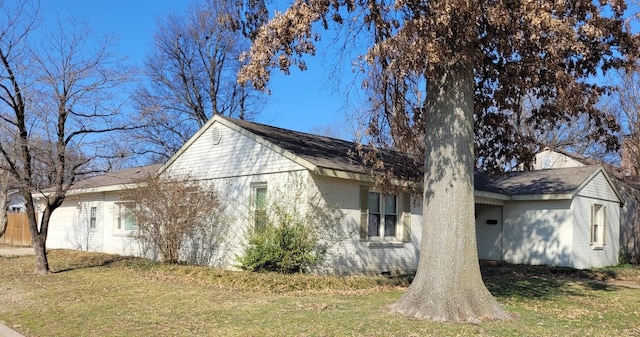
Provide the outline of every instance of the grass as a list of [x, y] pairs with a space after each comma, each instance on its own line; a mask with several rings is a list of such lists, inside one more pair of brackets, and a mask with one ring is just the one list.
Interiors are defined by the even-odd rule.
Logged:
[[483, 276], [488, 288], [514, 317], [513, 321], [476, 324], [445, 324], [414, 320], [386, 313], [383, 308], [392, 303], [403, 293], [410, 282], [411, 278], [365, 277], [323, 277], [308, 275], [253, 274], [246, 272], [231, 272], [196, 266], [158, 264], [144, 259], [126, 258], [109, 255], [56, 250], [50, 252], [50, 263], [55, 273], [45, 276], [33, 276], [34, 260], [33, 256], [6, 258], [0, 257], [0, 321], [28, 336], [399, 336], [640, 336], [640, 288], [640, 268], [622, 267], [589, 271], [580, 271], [563, 268], [520, 266], [483, 267]]

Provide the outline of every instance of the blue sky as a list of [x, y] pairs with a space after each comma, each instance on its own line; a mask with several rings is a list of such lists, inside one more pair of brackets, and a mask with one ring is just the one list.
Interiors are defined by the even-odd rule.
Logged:
[[[72, 15], [76, 20], [88, 22], [96, 32], [115, 33], [118, 39], [115, 52], [122, 56], [126, 56], [132, 65], [141, 66], [145, 56], [151, 48], [158, 20], [173, 12], [180, 14], [184, 12], [191, 1], [186, 0], [41, 0], [41, 16], [48, 25], [54, 23], [58, 14], [63, 18]], [[344, 92], [333, 92], [331, 83], [327, 83], [327, 75], [330, 70], [331, 60], [325, 60], [319, 56], [307, 59], [309, 70], [302, 72], [294, 68], [289, 76], [280, 74], [278, 70], [274, 70], [270, 84], [271, 95], [267, 104], [256, 118], [258, 122], [305, 132], [315, 132], [325, 126], [330, 126], [343, 132], [343, 137], [350, 138], [350, 126], [345, 126]], [[345, 74], [344, 78], [348, 80], [351, 72]], [[635, 11], [637, 6], [630, 4], [631, 9]]]
[[[41, 0], [41, 14], [45, 25], [54, 24], [58, 15], [63, 18], [71, 16], [80, 21], [86, 22], [98, 33], [115, 33], [118, 38], [115, 52], [122, 56], [126, 56], [131, 65], [141, 66], [146, 55], [152, 46], [154, 33], [156, 29], [158, 20], [173, 12], [180, 14], [184, 12], [190, 1], [185, 0]], [[306, 132], [328, 125], [337, 125], [342, 122], [344, 115], [341, 109], [344, 101], [326, 85], [326, 70], [320, 57], [309, 59], [309, 70], [303, 72], [293, 69], [289, 77], [274, 71], [270, 85], [271, 93], [269, 101], [258, 117], [257, 121], [280, 127]]]

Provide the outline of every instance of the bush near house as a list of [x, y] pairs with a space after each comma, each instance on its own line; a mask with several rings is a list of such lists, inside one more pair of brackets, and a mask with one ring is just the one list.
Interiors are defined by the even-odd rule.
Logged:
[[135, 223], [136, 229], [134, 236], [142, 245], [157, 252], [161, 261], [168, 263], [176, 263], [180, 261], [182, 248], [186, 243], [200, 238], [209, 231], [216, 231], [217, 224], [216, 216], [219, 212], [220, 204], [218, 196], [214, 187], [198, 181], [190, 176], [186, 175], [178, 177], [169, 177], [149, 176], [138, 182], [138, 187], [125, 190], [120, 197], [123, 205], [130, 205], [121, 209], [118, 221]]
[[268, 222], [264, 228], [253, 230], [249, 235], [248, 242], [244, 254], [238, 260], [242, 269], [253, 271], [272, 271], [287, 274], [305, 272], [321, 260], [325, 251], [318, 247], [318, 239], [317, 235], [308, 224], [289, 218], [278, 224]]
[[342, 233], [339, 229], [341, 219], [343, 215], [338, 211], [326, 205], [318, 195], [308, 195], [305, 181], [303, 177], [292, 175], [291, 180], [280, 189], [270, 190], [271, 196], [264, 202], [267, 206], [265, 212], [257, 213], [253, 219], [249, 219], [252, 228], [247, 232], [247, 241], [244, 252], [236, 258], [240, 268], [244, 270], [263, 272], [268, 271], [286, 274], [307, 272], [320, 265], [328, 251], [328, 247], [337, 242], [349, 237], [353, 233]]

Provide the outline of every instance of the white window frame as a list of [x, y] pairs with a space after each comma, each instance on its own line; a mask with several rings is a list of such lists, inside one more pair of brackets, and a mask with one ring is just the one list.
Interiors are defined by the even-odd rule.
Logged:
[[[256, 183], [251, 183], [251, 215], [253, 228], [256, 230], [260, 230], [266, 226], [267, 217], [268, 199], [268, 187], [266, 182], [260, 182]], [[264, 200], [265, 198], [263, 208], [258, 208], [259, 204], [258, 196], [259, 190], [264, 190], [265, 193]], [[260, 219], [264, 219], [264, 223], [259, 223]]]
[[589, 232], [590, 240], [590, 246], [594, 249], [602, 249], [606, 244], [606, 206], [602, 204], [595, 203], [591, 205], [590, 220]]
[[[126, 224], [123, 220], [125, 216], [125, 212], [132, 209], [135, 210], [135, 202], [128, 202], [117, 202], [114, 208], [115, 212], [114, 217], [114, 234], [121, 235], [132, 235], [138, 228], [137, 224], [137, 220], [135, 220], [134, 228], [128, 229], [126, 228]], [[135, 214], [131, 215], [135, 218]]]
[[96, 229], [97, 225], [97, 212], [98, 214], [97, 207], [95, 206], [91, 206], [89, 209], [89, 228], [92, 229]]

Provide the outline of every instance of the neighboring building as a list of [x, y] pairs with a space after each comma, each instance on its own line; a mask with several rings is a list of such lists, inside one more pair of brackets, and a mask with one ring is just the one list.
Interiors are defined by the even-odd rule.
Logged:
[[[61, 208], [55, 211], [51, 219], [48, 247], [80, 249], [128, 255], [149, 255], [148, 251], [138, 245], [131, 237], [136, 224], [122, 215], [127, 206], [118, 199], [117, 193], [146, 173], [187, 174], [215, 184], [224, 205], [223, 211], [228, 227], [223, 241], [208, 244], [208, 264], [233, 269], [236, 256], [242, 252], [246, 231], [255, 225], [261, 214], [268, 211], [263, 201], [302, 186], [302, 192], [307, 198], [318, 197], [321, 203], [337, 211], [341, 216], [336, 228], [341, 239], [331, 245], [323, 271], [345, 274], [362, 273], [407, 273], [417, 268], [421, 235], [422, 206], [407, 194], [386, 195], [374, 186], [374, 181], [350, 155], [356, 147], [354, 143], [223, 117], [216, 115], [164, 165], [125, 170], [83, 181], [76, 185]], [[617, 264], [618, 241], [609, 239], [618, 236], [620, 198], [603, 169], [597, 165], [578, 169], [541, 171], [535, 174], [523, 172], [489, 180], [480, 174], [476, 178], [476, 223], [479, 258], [517, 263], [546, 264], [585, 268]], [[392, 157], [398, 154], [388, 153], [388, 163], [394, 163], [397, 169], [405, 169]]]
[[480, 258], [505, 261], [511, 263], [556, 265], [577, 268], [602, 267], [618, 263], [620, 211], [621, 199], [611, 180], [600, 165], [533, 171], [513, 172], [489, 181], [481, 175], [476, 174], [476, 224], [479, 254]]
[[[612, 180], [622, 199], [620, 234], [621, 252], [627, 261], [636, 264], [640, 263], [640, 180], [637, 174], [637, 168], [633, 167], [633, 163], [629, 158], [629, 150], [623, 141], [622, 154], [622, 159], [620, 167], [612, 166], [614, 165], [603, 164], [604, 169]], [[588, 158], [560, 149], [554, 149], [546, 148], [537, 154], [533, 169], [538, 170], [550, 168], [569, 167], [580, 167], [590, 165], [598, 164], [598, 161]]]
[[25, 200], [21, 193], [16, 189], [12, 189], [7, 192], [7, 198], [6, 211], [9, 213], [22, 213], [26, 212]]

